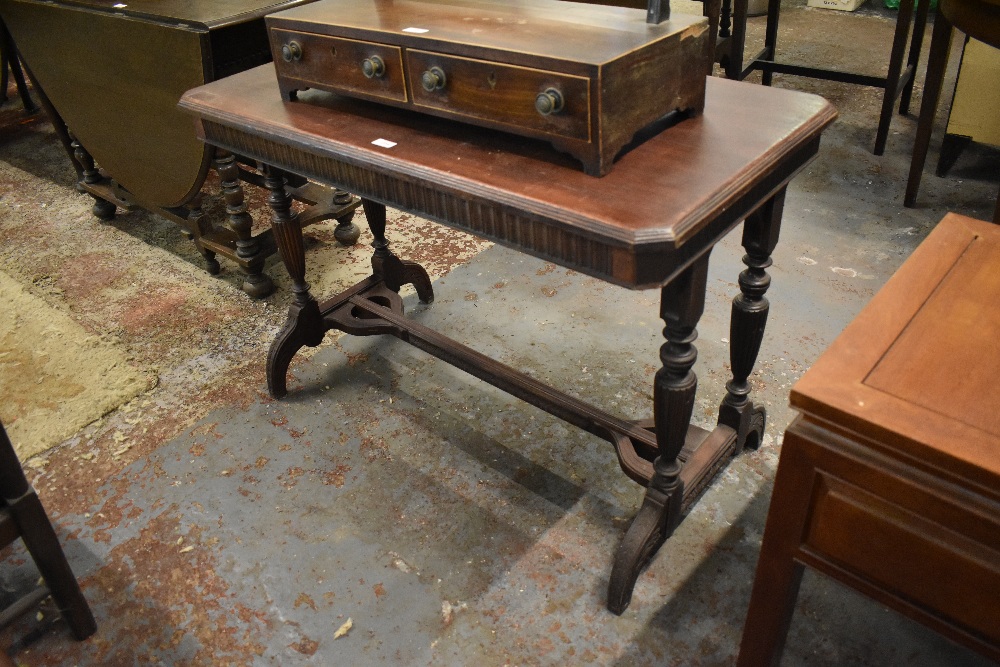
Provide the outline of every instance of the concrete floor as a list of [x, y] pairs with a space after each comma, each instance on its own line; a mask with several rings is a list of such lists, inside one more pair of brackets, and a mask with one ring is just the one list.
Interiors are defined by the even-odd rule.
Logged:
[[[0, 139], [0, 161], [23, 170], [23, 200], [39, 192], [65, 203], [66, 226], [134, 238], [212, 289], [216, 306], [230, 310], [233, 330], [192, 358], [175, 358], [157, 331], [124, 340], [159, 367], [160, 384], [26, 467], [60, 534], [99, 624], [95, 637], [75, 643], [47, 604], [0, 635], [24, 665], [731, 665], [737, 650], [784, 428], [793, 416], [786, 403], [790, 387], [949, 209], [984, 219], [992, 214], [1000, 156], [988, 147], [970, 147], [946, 179], [925, 174], [917, 209], [901, 207], [915, 117], [895, 117], [885, 157], [871, 155], [881, 91], [783, 76], [778, 85], [824, 94], [842, 114], [824, 137], [820, 155], [791, 185], [772, 273], [771, 318], [754, 381], [755, 397], [769, 409], [763, 448], [740, 456], [721, 474], [640, 578], [631, 607], [619, 618], [604, 609], [611, 557], [642, 496], [619, 470], [608, 445], [392, 339], [332, 339], [294, 367], [290, 395], [280, 402], [266, 398], [260, 365], [289, 297], [287, 288], [256, 305], [239, 292], [234, 270], [217, 279], [197, 272], [197, 257], [167, 222], [135, 212], [104, 228], [88, 216], [88, 198], [76, 194], [52, 135], [40, 127]], [[630, 419], [647, 416], [660, 333], [657, 292], [628, 292], [497, 246], [442, 270], [431, 307], [405, 298], [412, 316], [501, 360]], [[807, 572], [786, 649], [785, 665], [980, 665], [985, 661], [850, 591]], [[892, 14], [869, 5], [851, 15], [790, 5], [783, 15], [782, 51], [790, 59], [877, 72], [887, 55]], [[725, 389], [729, 308], [742, 253], [735, 234], [713, 252], [707, 310], [699, 328], [697, 422], [710, 425]], [[34, 570], [15, 547], [0, 570], [0, 587], [9, 596], [34, 582]], [[62, 285], [66, 308], [81, 318], [99, 306]], [[116, 457], [107, 454], [122, 432], [136, 444]], [[15, 230], [21, 222], [5, 207], [0, 229]], [[197, 366], [212, 379], [195, 385], [185, 379]], [[156, 290], [137, 299], [136, 307], [155, 308]], [[31, 245], [22, 235], [6, 234], [4, 243]], [[763, 19], [753, 19], [751, 38], [760, 40]], [[334, 634], [349, 618], [354, 627], [339, 639]], [[268, 268], [282, 286], [279, 264]]]

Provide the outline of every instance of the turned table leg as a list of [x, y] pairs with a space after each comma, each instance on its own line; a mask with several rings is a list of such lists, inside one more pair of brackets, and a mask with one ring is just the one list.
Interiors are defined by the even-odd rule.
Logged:
[[[79, 142], [76, 138], [70, 135], [74, 157], [81, 170], [81, 176], [82, 182], [88, 185], [93, 185], [101, 182], [103, 178], [96, 166], [94, 159]], [[114, 218], [116, 211], [116, 204], [92, 194], [95, 201], [92, 210], [93, 215], [101, 220], [108, 221]]]
[[305, 281], [305, 256], [302, 232], [297, 215], [292, 209], [292, 200], [285, 187], [285, 174], [280, 169], [264, 166], [265, 186], [269, 191], [268, 204], [272, 211], [271, 225], [278, 250], [292, 281], [293, 302], [290, 306], [286, 323], [270, 347], [266, 371], [269, 393], [277, 399], [287, 394], [286, 375], [290, 362], [296, 352], [304, 346], [316, 346], [322, 341], [325, 330], [318, 304], [309, 291], [309, 286]]
[[236, 236], [236, 255], [246, 262], [245, 276], [242, 289], [253, 298], [262, 298], [273, 292], [274, 286], [269, 276], [263, 273], [264, 261], [258, 240], [252, 235], [252, 219], [247, 210], [244, 198], [244, 191], [240, 181], [239, 170], [233, 153], [217, 148], [213, 160], [213, 165], [220, 178], [222, 191], [226, 204], [227, 226]]
[[654, 473], [648, 485], [644, 500], [616, 554], [609, 587], [608, 609], [619, 615], [629, 606], [634, 585], [642, 568], [671, 534], [681, 520], [680, 509], [684, 491], [680, 477], [681, 467], [678, 457], [684, 445], [693, 410], [698, 380], [692, 370], [698, 353], [693, 343], [697, 336], [696, 326], [703, 312], [706, 292], [709, 252], [706, 252], [661, 290], [661, 317], [666, 325], [663, 331], [666, 342], [660, 348], [661, 368], [654, 378], [654, 421], [659, 453], [653, 463]]
[[[357, 243], [361, 234], [361, 230], [353, 221], [354, 213], [353, 209], [349, 214], [336, 218], [336, 227], [334, 231], [334, 236], [337, 241], [345, 246], [351, 246]], [[353, 196], [348, 192], [338, 188], [333, 191], [331, 198], [331, 203], [335, 206], [342, 206], [351, 203]]]
[[413, 284], [421, 303], [432, 303], [434, 296], [430, 279], [425, 269], [415, 262], [400, 260], [391, 250], [385, 235], [386, 223], [386, 205], [362, 198], [362, 206], [370, 229], [374, 238], [372, 245], [374, 249], [372, 260], [373, 274], [381, 279], [387, 287], [396, 292], [405, 284]]
[[205, 215], [202, 205], [202, 196], [200, 192], [192, 201], [186, 215], [188, 228], [184, 232], [185, 236], [194, 242], [195, 246], [205, 259], [207, 272], [212, 275], [216, 275], [220, 273], [221, 267], [216, 257], [216, 252], [207, 247], [199, 241], [192, 230], [201, 230], [203, 226], [203, 220]]
[[755, 449], [761, 444], [767, 414], [763, 406], [755, 406], [749, 398], [750, 390], [749, 378], [759, 353], [769, 312], [769, 303], [765, 296], [771, 281], [765, 269], [772, 264], [771, 255], [778, 241], [785, 191], [783, 189], [746, 219], [743, 230], [742, 244], [746, 252], [742, 262], [748, 267], [739, 276], [740, 294], [733, 299], [730, 332], [730, 356], [732, 379], [726, 384], [727, 394], [720, 405], [718, 422], [737, 431], [736, 454], [748, 447]]

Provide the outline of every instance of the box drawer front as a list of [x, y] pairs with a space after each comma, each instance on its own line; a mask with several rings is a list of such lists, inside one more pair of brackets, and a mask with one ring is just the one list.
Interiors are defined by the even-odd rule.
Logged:
[[[590, 105], [589, 78], [410, 49], [406, 53], [409, 85], [415, 106], [451, 112], [457, 116], [530, 130], [540, 133], [590, 141]], [[549, 97], [541, 102], [544, 110], [549, 103], [550, 113], [545, 114], [536, 109], [536, 97], [549, 91]], [[424, 86], [436, 82], [437, 86]]]
[[401, 48], [395, 46], [321, 35], [273, 29], [270, 36], [278, 78], [295, 80], [305, 86], [334, 91], [370, 99], [403, 103], [407, 101]]
[[931, 611], [934, 615], [993, 642], [1000, 641], [1000, 631], [996, 619], [996, 601], [1000, 599], [1000, 522], [995, 511], [984, 510], [980, 500], [967, 504], [961, 501], [975, 496], [942, 493], [914, 481], [869, 469], [864, 479], [867, 489], [821, 471], [816, 478], [811, 520], [803, 542], [810, 554], [904, 602]]

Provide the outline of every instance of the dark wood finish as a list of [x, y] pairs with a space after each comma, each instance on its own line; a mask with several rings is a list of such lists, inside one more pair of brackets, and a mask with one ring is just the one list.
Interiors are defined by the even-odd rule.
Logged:
[[[199, 118], [199, 134], [209, 143], [391, 205], [630, 288], [660, 288], [784, 185], [817, 152], [820, 133], [836, 116], [832, 107], [820, 97], [710, 78], [707, 90], [716, 92], [718, 109], [729, 103], [745, 108], [732, 119], [696, 117], [661, 130], [624, 155], [610, 175], [593, 180], [547, 144], [316, 91], [308, 91], [310, 104], [284, 103], [277, 94], [273, 69], [266, 66], [188, 92], [180, 105]], [[622, 196], [633, 189], [641, 182], [644, 197]], [[391, 149], [372, 144], [376, 138], [397, 142]]]
[[[273, 396], [285, 394], [287, 365], [302, 346], [318, 344], [327, 330], [336, 329], [355, 335], [394, 335], [611, 443], [626, 475], [647, 486], [647, 497], [616, 556], [608, 596], [609, 609], [620, 614], [628, 604], [636, 578], [718, 470], [742, 447], [759, 442], [764, 416], [753, 406], [746, 383], [762, 339], [768, 264], [778, 234], [785, 185], [816, 153], [821, 132], [836, 116], [830, 104], [815, 96], [715, 79], [709, 80], [705, 114], [656, 132], [624, 155], [610, 175], [594, 180], [545, 143], [318, 91], [308, 91], [310, 104], [282, 101], [274, 87], [273, 70], [261, 68], [188, 92], [180, 105], [197, 117], [200, 134], [207, 142], [275, 166], [268, 169], [276, 241], [295, 286], [288, 322], [270, 349], [267, 378]], [[433, 300], [432, 287], [422, 267], [395, 257], [385, 236], [385, 204], [456, 227], [629, 288], [660, 287], [666, 341], [660, 351], [663, 369], [655, 376], [653, 422], [630, 423], [561, 392], [404, 317], [399, 287], [411, 282], [424, 302]], [[281, 168], [360, 193], [375, 240], [372, 276], [321, 304], [313, 298], [306, 283], [300, 226], [288, 205]], [[734, 308], [733, 340], [745, 348], [734, 353], [736, 372], [717, 427], [708, 431], [689, 425], [697, 382], [694, 374], [696, 326], [704, 305], [708, 259], [713, 245], [749, 215], [744, 238], [748, 265]], [[636, 182], [643, 182], [643, 197], [624, 197]], [[379, 138], [397, 142], [390, 149], [371, 143]]]
[[944, 177], [967, 147], [973, 142], [971, 136], [946, 133], [942, 139], [938, 162], [935, 171], [935, 175], [939, 177]]
[[26, 113], [31, 114], [39, 110], [39, 107], [35, 104], [30, 95], [25, 77], [21, 66], [20, 57], [12, 38], [5, 24], [0, 18], [0, 103], [7, 100], [8, 76], [13, 76], [18, 94], [22, 102], [23, 107]]
[[[270, 52], [263, 17], [266, 12], [301, 4], [309, 0], [231, 0], [198, 4], [183, 0], [138, 0], [117, 8], [112, 0], [74, 1], [0, 0], [0, 11], [21, 43], [42, 103], [69, 153], [79, 177], [79, 188], [95, 197], [94, 216], [110, 221], [119, 209], [146, 208], [180, 224], [205, 258], [209, 273], [219, 273], [218, 254], [236, 263], [245, 273], [242, 288], [252, 297], [262, 297], [274, 291], [271, 279], [263, 273], [264, 261], [276, 248], [268, 235], [254, 238], [242, 200], [242, 188], [232, 155], [216, 155], [191, 132], [190, 120], [176, 109], [176, 100], [189, 88], [270, 61]], [[338, 219], [337, 240], [355, 243], [361, 231], [350, 222], [360, 200], [313, 188], [295, 194], [317, 205], [308, 220]], [[210, 168], [218, 168], [229, 213], [225, 225], [211, 225], [200, 209], [200, 192]]]
[[[904, 199], [904, 206], [914, 207], [929, 147], [935, 117], [948, 61], [953, 30], [957, 28], [967, 35], [996, 48], [1000, 48], [1000, 0], [939, 0], [928, 59], [928, 64], [915, 141]], [[1000, 224], [1000, 192], [998, 194], [992, 222]]]
[[[873, 153], [881, 156], [884, 152], [895, 102], [899, 100], [899, 114], [907, 114], [918, 67], [920, 51], [927, 20], [930, 2], [918, 3], [913, 0], [900, 0], [889, 61], [885, 76], [874, 76], [848, 71], [800, 65], [777, 60], [777, 43], [780, 13], [780, 0], [769, 0], [768, 6], [764, 48], [743, 67], [741, 63], [732, 65], [733, 73], [727, 73], [732, 79], [738, 71], [740, 80], [754, 70], [762, 70], [762, 84], [771, 85], [773, 74], [778, 73], [880, 88], [884, 90]], [[743, 56], [742, 42], [745, 34], [745, 6], [742, 23], [737, 19], [734, 30], [742, 25], [739, 40], [742, 44], [732, 52]]]
[[[323, 0], [270, 15], [266, 19], [283, 99], [290, 100], [302, 88], [317, 88], [545, 140], [582, 161], [587, 174], [606, 175], [616, 155], [642, 127], [676, 109], [697, 115], [704, 106], [704, 86], [715, 50], [707, 19], [679, 14], [652, 26], [643, 10], [547, 0], [528, 0], [514, 4], [496, 0], [455, 0], [445, 3], [421, 0]], [[656, 15], [670, 5], [654, 7]]]
[[[727, 78], [740, 80], [744, 58], [747, 11], [748, 11], [748, 0], [702, 0], [703, 16], [709, 20], [710, 43], [715, 45], [713, 60], [721, 66]], [[669, 12], [669, 2], [660, 3], [660, 7], [650, 11], [650, 3], [645, 0], [578, 0], [584, 3], [645, 9], [650, 16], [666, 7]]]
[[192, 135], [189, 121], [174, 106], [186, 89], [271, 60], [262, 15], [309, 0], [231, 0], [203, 3], [180, 0], [133, 0], [116, 9], [114, 0], [61, 0], [55, 3], [38, 0], [1, 0], [0, 11], [35, 78], [74, 135], [100, 165], [136, 200], [148, 206], [170, 208], [188, 203], [199, 190], [210, 167], [213, 154]]
[[20, 537], [44, 580], [43, 584], [4, 611], [4, 626], [16, 617], [8, 612], [24, 613], [50, 594], [76, 638], [81, 641], [96, 632], [96, 623], [64, 554], [54, 530], [36, 493], [28, 483], [13, 447], [2, 424], [0, 424], [0, 546], [5, 546]]
[[994, 337], [1000, 326], [1000, 277], [994, 269], [1000, 258], [1000, 228], [951, 213], [942, 221], [872, 301], [792, 389], [791, 404], [802, 413], [786, 431], [738, 662], [746, 667], [777, 664], [791, 617], [803, 567], [813, 568], [995, 660], [1000, 660], [1000, 427], [1000, 401], [1000, 351]]

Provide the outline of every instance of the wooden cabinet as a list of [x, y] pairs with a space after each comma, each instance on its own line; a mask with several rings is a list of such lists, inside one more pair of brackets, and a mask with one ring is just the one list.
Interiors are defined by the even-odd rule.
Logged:
[[1000, 297], [1000, 226], [952, 214], [946, 216], [886, 285], [792, 389], [791, 405], [803, 414], [786, 430], [738, 664], [748, 667], [776, 664], [791, 618], [803, 567], [810, 567], [992, 659], [1000, 661], [1000, 509], [1000, 348], [996, 343], [1000, 314], [995, 305]]

